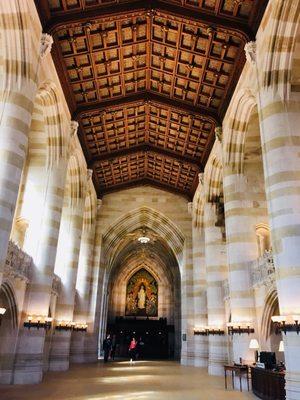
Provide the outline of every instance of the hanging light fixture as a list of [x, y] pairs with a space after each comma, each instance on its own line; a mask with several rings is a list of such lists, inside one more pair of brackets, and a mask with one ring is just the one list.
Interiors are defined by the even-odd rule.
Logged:
[[0, 324], [1, 326], [1, 322], [4, 314], [5, 314], [6, 310], [6, 308], [1, 307], [0, 310]]
[[150, 239], [150, 238], [146, 236], [142, 236], [137, 239], [141, 244], [145, 244], [149, 243]]
[[147, 232], [146, 228], [143, 228], [142, 231], [142, 235], [140, 237], [139, 236], [137, 240], [142, 244], [146, 244], [150, 242], [150, 238], [147, 236]]

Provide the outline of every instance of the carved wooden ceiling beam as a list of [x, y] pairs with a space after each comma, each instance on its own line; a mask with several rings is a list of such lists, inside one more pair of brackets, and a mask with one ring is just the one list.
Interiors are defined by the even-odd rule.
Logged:
[[127, 156], [127, 155], [139, 152], [147, 152], [151, 151], [151, 152], [155, 153], [175, 159], [184, 164], [194, 166], [199, 172], [203, 172], [203, 166], [200, 161], [195, 162], [195, 158], [184, 155], [179, 154], [174, 152], [174, 151], [163, 148], [158, 147], [149, 143], [143, 143], [143, 144], [126, 148], [119, 149], [112, 152], [106, 153], [102, 155], [97, 156], [88, 161], [89, 168], [92, 168], [96, 164], [108, 160], [112, 160], [119, 157]]
[[84, 105], [77, 108], [73, 115], [73, 119], [78, 119], [85, 114], [87, 115], [92, 114], [103, 112], [107, 109], [111, 110], [113, 108], [121, 105], [125, 105], [139, 101], [143, 100], [146, 102], [150, 102], [152, 101], [167, 106], [176, 110], [181, 110], [189, 114], [201, 117], [211, 122], [216, 125], [220, 125], [221, 121], [216, 111], [203, 107], [191, 105], [180, 100], [173, 99], [151, 92], [140, 92], [138, 93], [115, 99], [104, 100], [100, 102]]
[[119, 183], [107, 188], [99, 188], [99, 184], [97, 187], [97, 194], [100, 199], [106, 194], [115, 192], [120, 190], [134, 187], [143, 186], [149, 185], [169, 192], [174, 194], [181, 195], [188, 199], [190, 201], [192, 201], [193, 193], [189, 191], [183, 190], [177, 187], [174, 187], [158, 181], [146, 177], [138, 179]]
[[245, 41], [253, 40], [255, 35], [247, 22], [241, 22], [230, 17], [220, 16], [201, 10], [196, 11], [188, 8], [173, 4], [169, 4], [158, 0], [133, 0], [130, 2], [114, 4], [109, 6], [100, 7], [98, 6], [81, 11], [71, 12], [66, 12], [61, 15], [51, 16], [46, 0], [35, 0], [44, 27], [44, 31], [50, 33], [54, 31], [58, 28], [70, 24], [85, 23], [94, 20], [115, 15], [121, 16], [137, 11], [147, 11], [150, 13], [160, 12], [165, 12], [172, 16], [178, 17], [206, 25], [223, 29], [231, 32], [235, 32], [242, 36]]

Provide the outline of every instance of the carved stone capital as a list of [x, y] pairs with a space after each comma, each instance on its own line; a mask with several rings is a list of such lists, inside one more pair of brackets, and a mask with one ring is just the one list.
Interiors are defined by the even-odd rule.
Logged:
[[100, 210], [102, 206], [102, 199], [97, 199], [97, 211], [101, 211]]
[[202, 185], [204, 184], [204, 173], [203, 172], [198, 174], [199, 183]]
[[252, 65], [255, 65], [256, 61], [256, 43], [255, 41], [251, 41], [247, 43], [246, 44], [244, 48], [245, 53], [247, 61]]
[[92, 178], [93, 172], [93, 170], [91, 169], [87, 169], [87, 181], [88, 181]]
[[70, 123], [70, 129], [71, 137], [72, 137], [76, 136], [78, 129], [79, 124], [78, 123], [77, 121], [71, 120]]
[[46, 33], [43, 33], [41, 37], [40, 46], [40, 55], [41, 59], [43, 59], [50, 53], [52, 48], [53, 40], [52, 36]]
[[215, 129], [215, 136], [216, 140], [218, 140], [221, 144], [222, 142], [222, 137], [223, 131], [221, 126], [217, 126]]

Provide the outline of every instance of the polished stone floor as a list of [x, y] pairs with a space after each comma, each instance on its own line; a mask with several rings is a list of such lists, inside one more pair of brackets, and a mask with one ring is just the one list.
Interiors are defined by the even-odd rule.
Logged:
[[175, 362], [155, 362], [139, 361], [132, 365], [127, 362], [114, 361], [105, 365], [101, 362], [97, 364], [81, 365], [73, 365], [69, 371], [60, 373], [47, 373], [42, 384], [37, 385], [17, 386], [0, 386], [0, 400], [7, 400], [64, 400], [146, 400], [219, 400], [238, 400], [257, 399], [250, 393], [229, 390], [225, 392], [223, 378], [208, 376], [205, 371], [198, 368], [182, 366]]

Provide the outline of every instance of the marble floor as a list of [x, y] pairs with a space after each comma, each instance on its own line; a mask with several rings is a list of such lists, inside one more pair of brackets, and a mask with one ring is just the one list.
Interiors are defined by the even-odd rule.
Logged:
[[60, 373], [47, 373], [42, 383], [37, 385], [0, 386], [0, 400], [7, 400], [79, 400], [181, 400], [238, 400], [257, 399], [251, 393], [228, 390], [224, 391], [224, 381], [222, 377], [211, 377], [203, 370], [198, 368], [182, 366], [178, 363], [169, 361], [165, 362], [139, 361], [132, 365], [127, 362], [114, 361], [104, 365], [101, 361], [97, 364], [73, 365], [69, 371]]

